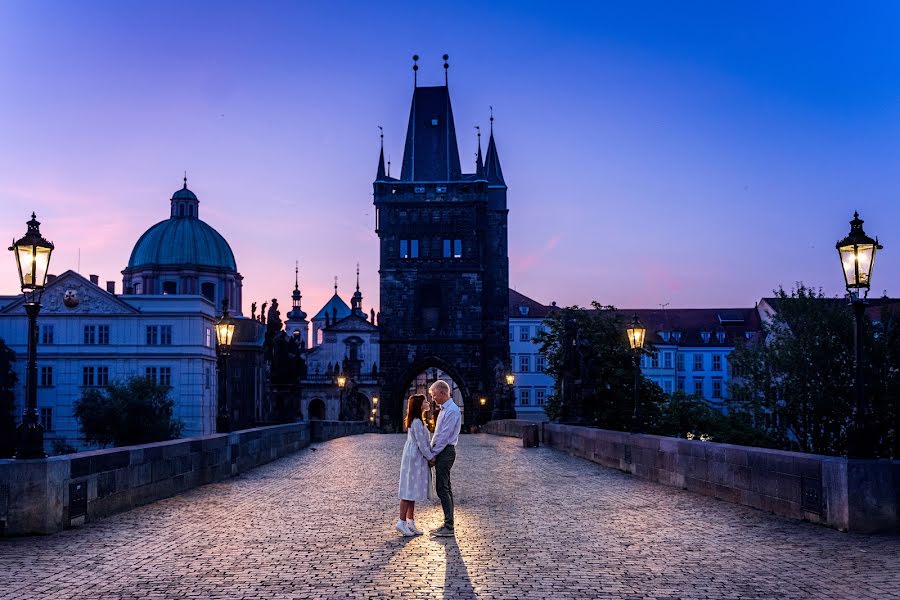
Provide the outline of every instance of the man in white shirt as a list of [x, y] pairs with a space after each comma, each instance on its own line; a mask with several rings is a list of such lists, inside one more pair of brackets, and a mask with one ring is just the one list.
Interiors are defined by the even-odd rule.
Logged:
[[436, 492], [441, 502], [444, 515], [444, 524], [439, 528], [430, 533], [438, 537], [454, 537], [454, 511], [453, 498], [450, 477], [450, 471], [455, 461], [457, 444], [461, 427], [461, 414], [459, 408], [450, 398], [450, 387], [444, 380], [438, 380], [430, 386], [429, 391], [432, 399], [442, 408], [438, 416], [432, 441], [432, 447], [435, 457], [431, 463], [435, 468]]

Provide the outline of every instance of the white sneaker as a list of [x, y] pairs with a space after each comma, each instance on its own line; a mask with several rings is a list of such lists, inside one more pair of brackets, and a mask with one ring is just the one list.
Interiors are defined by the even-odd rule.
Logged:
[[406, 522], [402, 520], [398, 520], [394, 528], [402, 535], [406, 537], [410, 537], [415, 535], [409, 528], [406, 523]]
[[406, 524], [408, 528], [413, 534], [417, 536], [419, 535], [423, 535], [423, 531], [419, 530], [416, 526], [414, 520], [408, 520], [407, 519]]

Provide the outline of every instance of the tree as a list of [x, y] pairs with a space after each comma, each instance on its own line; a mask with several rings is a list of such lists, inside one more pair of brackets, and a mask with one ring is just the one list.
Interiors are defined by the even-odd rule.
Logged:
[[[854, 316], [845, 300], [825, 297], [821, 292], [799, 283], [789, 294], [780, 288], [775, 294], [775, 313], [771, 321], [763, 324], [764, 342], [737, 347], [730, 359], [735, 377], [730, 409], [738, 413], [782, 448], [829, 455], [846, 455], [848, 432], [853, 423], [854, 393]], [[887, 304], [875, 312], [878, 319], [874, 322], [867, 316], [863, 329], [864, 337], [866, 395], [871, 411], [866, 424], [881, 457], [897, 456], [897, 419], [900, 347], [900, 322]]]
[[15, 352], [5, 344], [4, 340], [0, 337], [0, 458], [10, 457], [14, 455], [16, 434], [15, 401], [15, 390], [18, 380], [17, 376], [13, 369], [13, 364], [15, 360]]
[[[624, 320], [613, 308], [594, 302], [591, 310], [584, 310], [576, 306], [552, 313], [545, 321], [545, 329], [538, 333], [537, 339], [546, 358], [547, 372], [555, 378], [554, 401], [547, 405], [552, 412], [567, 420], [577, 420], [610, 429], [627, 430], [631, 428], [634, 403], [635, 359], [626, 339]], [[641, 374], [639, 378], [640, 398], [645, 429], [651, 427], [659, 417], [659, 406], [666, 398], [661, 389]], [[567, 413], [566, 402], [578, 407], [577, 414]]]
[[170, 387], [139, 376], [134, 376], [123, 382], [115, 382], [104, 389], [90, 388], [83, 390], [81, 398], [74, 403], [74, 412], [87, 442], [105, 447], [109, 445], [124, 446], [174, 439], [180, 437], [184, 423], [173, 418], [174, 401], [169, 397]]

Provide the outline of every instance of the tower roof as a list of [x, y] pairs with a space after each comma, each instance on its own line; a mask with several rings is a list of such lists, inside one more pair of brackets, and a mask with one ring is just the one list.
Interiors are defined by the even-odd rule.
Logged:
[[445, 86], [415, 87], [412, 101], [405, 145], [400, 181], [461, 181], [461, 169], [454, 122], [449, 93], [449, 88]]
[[484, 167], [485, 177], [490, 184], [505, 186], [505, 183], [493, 134], [493, 130], [491, 132], [486, 157]]

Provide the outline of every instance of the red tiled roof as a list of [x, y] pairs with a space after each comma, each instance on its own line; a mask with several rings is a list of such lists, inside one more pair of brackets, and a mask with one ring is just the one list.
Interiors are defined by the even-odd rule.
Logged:
[[[509, 289], [509, 314], [510, 318], [544, 318], [559, 308], [555, 304], [550, 306], [544, 305], [512, 289]], [[520, 307], [527, 307], [528, 311], [527, 316], [521, 313]]]

